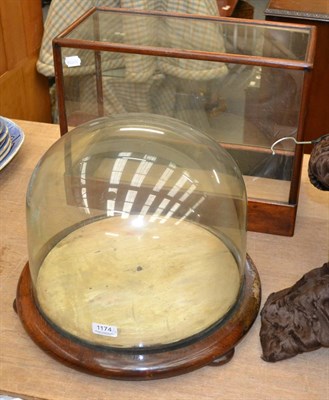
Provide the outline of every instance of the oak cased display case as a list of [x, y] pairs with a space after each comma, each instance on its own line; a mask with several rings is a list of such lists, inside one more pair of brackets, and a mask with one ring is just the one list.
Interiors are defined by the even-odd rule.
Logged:
[[[100, 117], [128, 113], [142, 113], [164, 115], [183, 121], [200, 130], [218, 142], [232, 155], [242, 172], [247, 189], [248, 199], [248, 230], [290, 236], [294, 234], [303, 150], [302, 145], [295, 145], [294, 140], [302, 141], [307, 105], [307, 96], [313, 64], [315, 41], [315, 30], [310, 26], [228, 18], [166, 13], [162, 12], [103, 8], [93, 8], [54, 39], [53, 43], [60, 125], [62, 135], [75, 126]], [[274, 142], [283, 137], [293, 138], [277, 144], [274, 155], [270, 147]]]

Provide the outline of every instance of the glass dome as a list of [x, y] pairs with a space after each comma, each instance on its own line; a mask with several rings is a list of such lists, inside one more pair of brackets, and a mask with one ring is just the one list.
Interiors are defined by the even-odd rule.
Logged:
[[43, 317], [61, 333], [90, 345], [120, 349], [148, 348], [184, 345], [216, 329], [234, 309], [239, 298], [243, 282], [246, 259], [246, 191], [240, 171], [231, 156], [212, 139], [185, 123], [168, 117], [145, 114], [126, 114], [95, 120], [72, 130], [60, 138], [44, 155], [33, 172], [27, 195], [27, 222], [30, 272], [35, 301]]

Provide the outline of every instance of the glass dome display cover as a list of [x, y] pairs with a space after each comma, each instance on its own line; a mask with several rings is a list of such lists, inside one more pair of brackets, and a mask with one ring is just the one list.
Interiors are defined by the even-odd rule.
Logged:
[[18, 285], [16, 303], [18, 314], [31, 337], [50, 354], [73, 367], [103, 376], [126, 379], [150, 379], [184, 373], [207, 364], [220, 364], [232, 358], [235, 346], [249, 329], [258, 313], [260, 300], [260, 285], [257, 271], [246, 251], [247, 196], [241, 173], [232, 157], [212, 139], [186, 123], [169, 117], [149, 114], [124, 114], [94, 120], [74, 129], [60, 138], [44, 155], [33, 172], [27, 194], [27, 224], [29, 259]]

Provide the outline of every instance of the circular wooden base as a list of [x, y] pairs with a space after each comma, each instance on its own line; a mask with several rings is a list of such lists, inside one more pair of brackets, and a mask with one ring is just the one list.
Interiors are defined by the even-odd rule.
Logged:
[[88, 373], [108, 378], [138, 380], [164, 378], [189, 372], [206, 365], [221, 365], [229, 361], [233, 357], [235, 347], [251, 327], [259, 311], [261, 294], [260, 281], [256, 268], [249, 256], [247, 256], [244, 285], [238, 302], [229, 316], [217, 329], [211, 331], [192, 342], [184, 343], [180, 346], [166, 349], [161, 348], [150, 351], [142, 348], [137, 351], [119, 351], [115, 349], [94, 347], [62, 335], [49, 324], [40, 313], [34, 300], [32, 286], [28, 262], [24, 268], [18, 283], [15, 307], [25, 329], [35, 343], [51, 356], [69, 366]]

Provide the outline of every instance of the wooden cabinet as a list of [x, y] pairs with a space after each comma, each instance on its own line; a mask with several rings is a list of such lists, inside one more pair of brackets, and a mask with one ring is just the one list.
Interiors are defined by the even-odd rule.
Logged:
[[43, 31], [42, 9], [40, 0], [30, 0], [26, 1], [14, 0], [1, 0], [0, 5], [0, 115], [8, 117], [34, 121], [51, 122], [51, 112], [49, 91], [47, 78], [39, 74], [36, 70], [36, 61], [38, 57]]
[[[271, 0], [268, 5], [265, 11], [266, 19], [285, 22], [290, 22], [314, 25], [317, 27], [317, 36], [315, 56], [311, 87], [309, 95], [305, 125], [305, 140], [311, 140], [329, 132], [329, 75], [328, 71], [329, 61], [329, 0], [298, 0]], [[307, 145], [306, 152], [311, 150], [313, 146]]]

